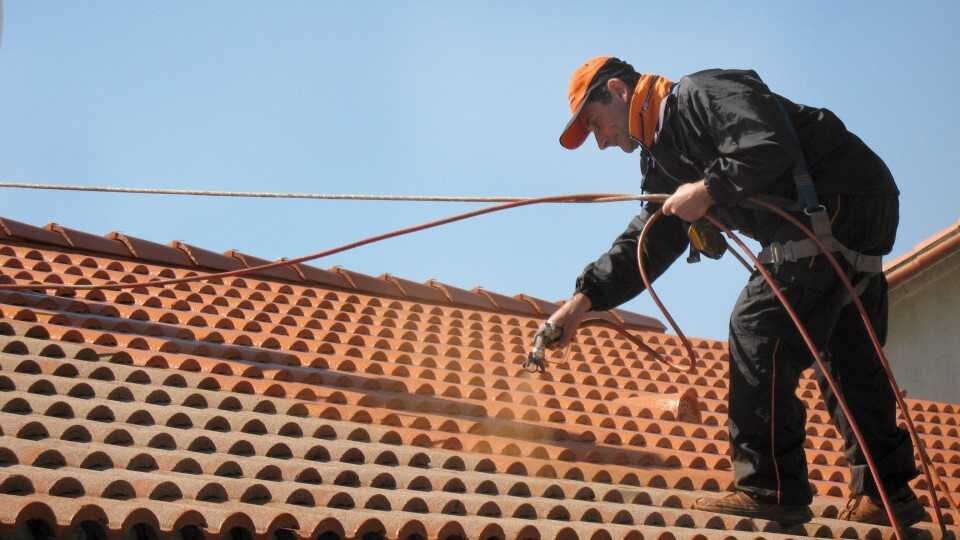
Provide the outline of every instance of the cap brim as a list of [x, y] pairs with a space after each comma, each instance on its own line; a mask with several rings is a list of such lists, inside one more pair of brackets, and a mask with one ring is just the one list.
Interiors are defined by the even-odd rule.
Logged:
[[579, 117], [588, 100], [587, 98], [599, 85], [595, 82], [584, 91], [584, 98], [580, 103], [577, 109], [573, 114], [561, 135], [559, 140], [561, 145], [565, 148], [571, 150], [575, 149], [582, 145], [589, 135], [589, 131]]
[[582, 145], [590, 133], [579, 118], [579, 110], [578, 113], [571, 118], [561, 135], [559, 139], [560, 144], [565, 148], [569, 150], [575, 149]]
[[[583, 111], [583, 107], [588, 103], [585, 98], [580, 104], [576, 111], [567, 123], [567, 127], [563, 128], [563, 133], [560, 134], [560, 145], [568, 150], [574, 150], [580, 147], [590, 134], [585, 125], [580, 120], [580, 112]], [[589, 94], [594, 88], [588, 88], [586, 94]]]

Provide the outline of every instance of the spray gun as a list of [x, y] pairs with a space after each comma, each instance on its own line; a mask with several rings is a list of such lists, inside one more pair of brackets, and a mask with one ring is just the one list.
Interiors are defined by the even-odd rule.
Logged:
[[522, 366], [526, 370], [531, 373], [541, 372], [545, 372], [546, 368], [546, 349], [550, 347], [560, 339], [563, 334], [563, 328], [548, 321], [545, 321], [539, 328], [534, 336], [533, 346]]
[[[690, 253], [687, 261], [692, 263], [699, 262], [701, 254], [713, 259], [720, 259], [728, 249], [727, 243], [719, 229], [705, 220], [699, 220], [689, 224], [688, 235], [690, 242]], [[562, 327], [554, 324], [546, 320], [539, 328], [534, 336], [532, 349], [521, 366], [530, 373], [546, 372], [546, 349], [551, 348], [563, 335]]]

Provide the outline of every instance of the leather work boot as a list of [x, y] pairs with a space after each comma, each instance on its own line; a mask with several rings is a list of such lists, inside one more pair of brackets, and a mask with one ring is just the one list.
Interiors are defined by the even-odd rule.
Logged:
[[735, 491], [720, 498], [706, 497], [696, 499], [692, 509], [718, 513], [730, 514], [779, 522], [784, 525], [794, 525], [809, 521], [813, 517], [809, 505], [784, 505], [766, 502], [754, 498], [745, 491]]
[[[874, 498], [864, 494], [851, 496], [847, 503], [847, 507], [839, 514], [838, 519], [878, 525], [889, 525], [887, 515], [880, 497]], [[898, 490], [888, 493], [893, 509], [894, 515], [902, 527], [909, 527], [923, 520], [926, 516], [925, 509], [909, 486], [904, 486]]]

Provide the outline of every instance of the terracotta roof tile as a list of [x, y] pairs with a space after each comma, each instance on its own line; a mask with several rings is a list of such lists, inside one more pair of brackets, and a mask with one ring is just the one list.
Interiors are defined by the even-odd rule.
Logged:
[[64, 237], [64, 238], [72, 248], [83, 251], [90, 251], [126, 257], [130, 256], [129, 250], [120, 242], [116, 240], [90, 234], [85, 232], [67, 228], [55, 223], [49, 223], [43, 228], [57, 233]]
[[162, 264], [186, 266], [192, 263], [183, 251], [167, 246], [127, 235], [117, 231], [109, 233], [106, 237], [109, 240], [115, 240], [126, 246], [129, 251], [129, 256], [139, 259]]
[[474, 287], [470, 292], [484, 296], [495, 306], [496, 310], [507, 311], [532, 315], [538, 315], [534, 305], [528, 302], [515, 298], [508, 297], [479, 287]]
[[476, 292], [469, 291], [432, 279], [426, 282], [427, 285], [441, 290], [446, 298], [453, 304], [485, 310], [496, 309], [496, 306], [485, 296]]
[[401, 289], [397, 284], [387, 280], [378, 278], [336, 266], [330, 269], [349, 283], [351, 288], [368, 291], [372, 294], [377, 295], [397, 297], [402, 297], [403, 293]]
[[537, 315], [549, 316], [551, 314], [559, 307], [559, 304], [550, 302], [525, 294], [519, 294], [514, 296], [514, 298], [525, 302], [531, 305], [534, 309]]
[[396, 286], [404, 297], [411, 300], [442, 304], [449, 304], [450, 300], [443, 291], [431, 286], [410, 281], [387, 273], [380, 276], [377, 278], [389, 282]]
[[884, 265], [884, 270], [891, 289], [898, 286], [911, 277], [950, 256], [960, 250], [960, 219], [953, 224], [929, 237], [909, 251]]
[[342, 289], [351, 287], [350, 283], [341, 276], [335, 272], [318, 268], [313, 266], [300, 264], [302, 265], [297, 265], [299, 272], [303, 275], [304, 279], [313, 283], [323, 286], [328, 286]]
[[[700, 360], [694, 373], [671, 372], [608, 328], [584, 327], [567, 351], [552, 351], [547, 373], [532, 375], [520, 367], [535, 330], [556, 304], [524, 295], [509, 297], [477, 288], [469, 291], [433, 281], [420, 284], [386, 274], [377, 278], [335, 267], [330, 272], [301, 264], [298, 268], [159, 289], [80, 291], [71, 297], [0, 291], [0, 539], [26, 534], [67, 537], [84, 527], [92, 535], [272, 538], [460, 538], [696, 539], [829, 537], [891, 538], [891, 529], [836, 521], [848, 491], [849, 472], [839, 436], [829, 419], [811, 372], [804, 372], [798, 394], [809, 410], [806, 443], [816, 520], [787, 530], [775, 523], [690, 510], [698, 495], [729, 489], [732, 478], [726, 418], [727, 356], [724, 342], [693, 339]], [[2, 220], [0, 268], [9, 281], [95, 284], [185, 276], [201, 269], [224, 270], [266, 262], [237, 252], [221, 255], [175, 241], [169, 247], [123, 236], [132, 253], [115, 241], [52, 225], [45, 230]], [[960, 405], [910, 400], [910, 413], [954, 498], [960, 490]], [[627, 322], [641, 339], [676, 363], [686, 357], [680, 341], [654, 319], [620, 311], [605, 316]]]
[[617, 321], [628, 326], [637, 327], [645, 327], [657, 331], [662, 332], [667, 329], [661, 322], [651, 317], [642, 315], [619, 309], [610, 310], [610, 313]]
[[0, 234], [7, 237], [19, 240], [38, 242], [51, 244], [61, 246], [67, 246], [66, 240], [60, 235], [51, 231], [5, 218], [0, 218]]
[[[282, 266], [258, 271], [251, 275], [270, 277], [293, 281], [299, 281], [303, 279], [302, 275], [292, 268], [287, 266]], [[223, 255], [239, 260], [246, 268], [267, 264], [273, 262], [242, 253], [236, 250], [229, 250]]]
[[169, 246], [183, 251], [194, 265], [221, 271], [229, 271], [246, 267], [240, 259], [221, 254], [178, 241], [172, 241]]

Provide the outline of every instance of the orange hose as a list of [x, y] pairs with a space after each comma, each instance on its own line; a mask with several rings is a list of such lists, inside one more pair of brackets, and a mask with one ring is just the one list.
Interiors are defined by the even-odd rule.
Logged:
[[[98, 285], [30, 284], [1, 284], [0, 290], [90, 290], [105, 289], [114, 290], [142, 287], [158, 287], [245, 275], [273, 268], [297, 264], [331, 255], [383, 240], [494, 212], [528, 205], [548, 203], [637, 201], [664, 202], [668, 195], [580, 194], [523, 199], [468, 212], [392, 231], [305, 256], [231, 271], [180, 278], [133, 283], [122, 283]], [[864, 307], [853, 287], [834, 257], [810, 230], [787, 212], [754, 196], [749, 200], [779, 215], [797, 227], [816, 243], [831, 264], [856, 306], [892, 387], [899, 407], [903, 411], [909, 431], [917, 445], [938, 523], [946, 536], [946, 530], [928, 465], [929, 458], [917, 433], [881, 346]], [[871, 455], [839, 389], [825, 369], [816, 347], [799, 318], [780, 291], [772, 277], [746, 245], [723, 224], [708, 214], [707, 219], [734, 240], [742, 251], [750, 257], [792, 319], [837, 398], [842, 411], [847, 418], [861, 447], [875, 481], [889, 519], [899, 539], [903, 539], [903, 531], [896, 520]], [[637, 256], [640, 273], [647, 289], [684, 344], [691, 359], [689, 372], [695, 372], [697, 357], [689, 340], [682, 332], [653, 289], [643, 263], [642, 250], [649, 227], [661, 216], [658, 209], [647, 222], [638, 239]], [[602, 325], [613, 329], [672, 369], [678, 369], [647, 345], [616, 323], [591, 319], [589, 323]]]
[[[754, 197], [751, 201], [782, 217], [802, 231], [806, 236], [814, 241], [831, 265], [856, 306], [893, 391], [897, 403], [903, 413], [910, 433], [916, 443], [922, 467], [928, 484], [932, 505], [941, 531], [946, 535], [947, 533], [933, 481], [931, 477], [925, 448], [917, 433], [908, 409], [905, 403], [882, 346], [858, 294], [834, 256], [813, 232], [796, 218], [777, 206]], [[872, 471], [892, 523], [894, 523], [891, 508], [876, 472]], [[733, 233], [714, 218], [706, 216], [739, 244], [743, 250], [747, 248]], [[845, 414], [851, 422], [851, 428], [855, 425], [838, 391], [834, 390]], [[866, 446], [858, 435], [858, 439], [869, 464], [871, 461]], [[759, 270], [766, 272], [753, 254], [747, 250]], [[832, 388], [834, 385], [832, 380], [824, 370], [825, 375]], [[816, 350], [811, 341], [808, 345], [812, 351]], [[778, 292], [773, 283], [768, 280], [775, 292]], [[819, 355], [814, 354], [817, 359], [820, 364]], [[859, 431], [854, 429], [855, 434]]]
[[488, 207], [443, 218], [377, 235], [327, 250], [296, 258], [269, 263], [237, 270], [193, 276], [185, 278], [101, 285], [28, 284], [0, 284], [0, 290], [48, 290], [55, 289], [59, 291], [82, 290], [116, 290], [143, 287], [158, 287], [239, 276], [279, 267], [297, 264], [324, 257], [387, 239], [495, 212], [529, 205], [549, 203], [591, 202], [648, 201], [663, 202], [667, 195], [590, 194], [575, 194], [523, 199]]
[[648, 232], [656, 221], [664, 214], [658, 209], [647, 221], [642, 229], [638, 239], [636, 253], [639, 271], [646, 289], [650, 296], [658, 307], [682, 342], [689, 355], [690, 363], [688, 373], [694, 373], [696, 366], [696, 361], [697, 357], [689, 340], [685, 335], [664, 305], [655, 291], [652, 287], [652, 281], [650, 280], [643, 262], [642, 249], [645, 244]]
[[[812, 339], [789, 302], [781, 292], [773, 278], [743, 241], [721, 222], [710, 215], [704, 217], [731, 238], [752, 261], [785, 309], [798, 330], [837, 399], [843, 413], [847, 419], [862, 450], [881, 497], [887, 517], [899, 540], [904, 540], [904, 533], [896, 518], [875, 464], [859, 428], [839, 388], [825, 368], [823, 361]], [[855, 303], [890, 383], [899, 406], [904, 413], [909, 431], [917, 446], [938, 524], [943, 534], [947, 533], [928, 463], [929, 458], [913, 424], [885, 355], [859, 296], [833, 255], [813, 233], [798, 220], [781, 208], [756, 198], [750, 200], [789, 221], [815, 242], [830, 262], [835, 272]], [[680, 329], [653, 289], [644, 265], [642, 254], [648, 231], [663, 214], [658, 209], [648, 219], [638, 239], [637, 258], [641, 278], [655, 303], [676, 333], [682, 340], [690, 355], [692, 372], [695, 366], [695, 356], [686, 337]], [[942, 485], [943, 480], [938, 477]]]
[[903, 531], [896, 519], [890, 502], [871, 454], [868, 450], [861, 432], [840, 390], [829, 373], [815, 344], [797, 314], [779, 288], [769, 271], [761, 264], [759, 260], [749, 249], [743, 241], [718, 220], [707, 214], [706, 218], [730, 237], [744, 253], [749, 256], [794, 323], [802, 338], [813, 356], [815, 361], [835, 395], [843, 413], [850, 425], [867, 461], [868, 466], [875, 481], [889, 520], [895, 531], [897, 538], [901, 540], [905, 538]]

